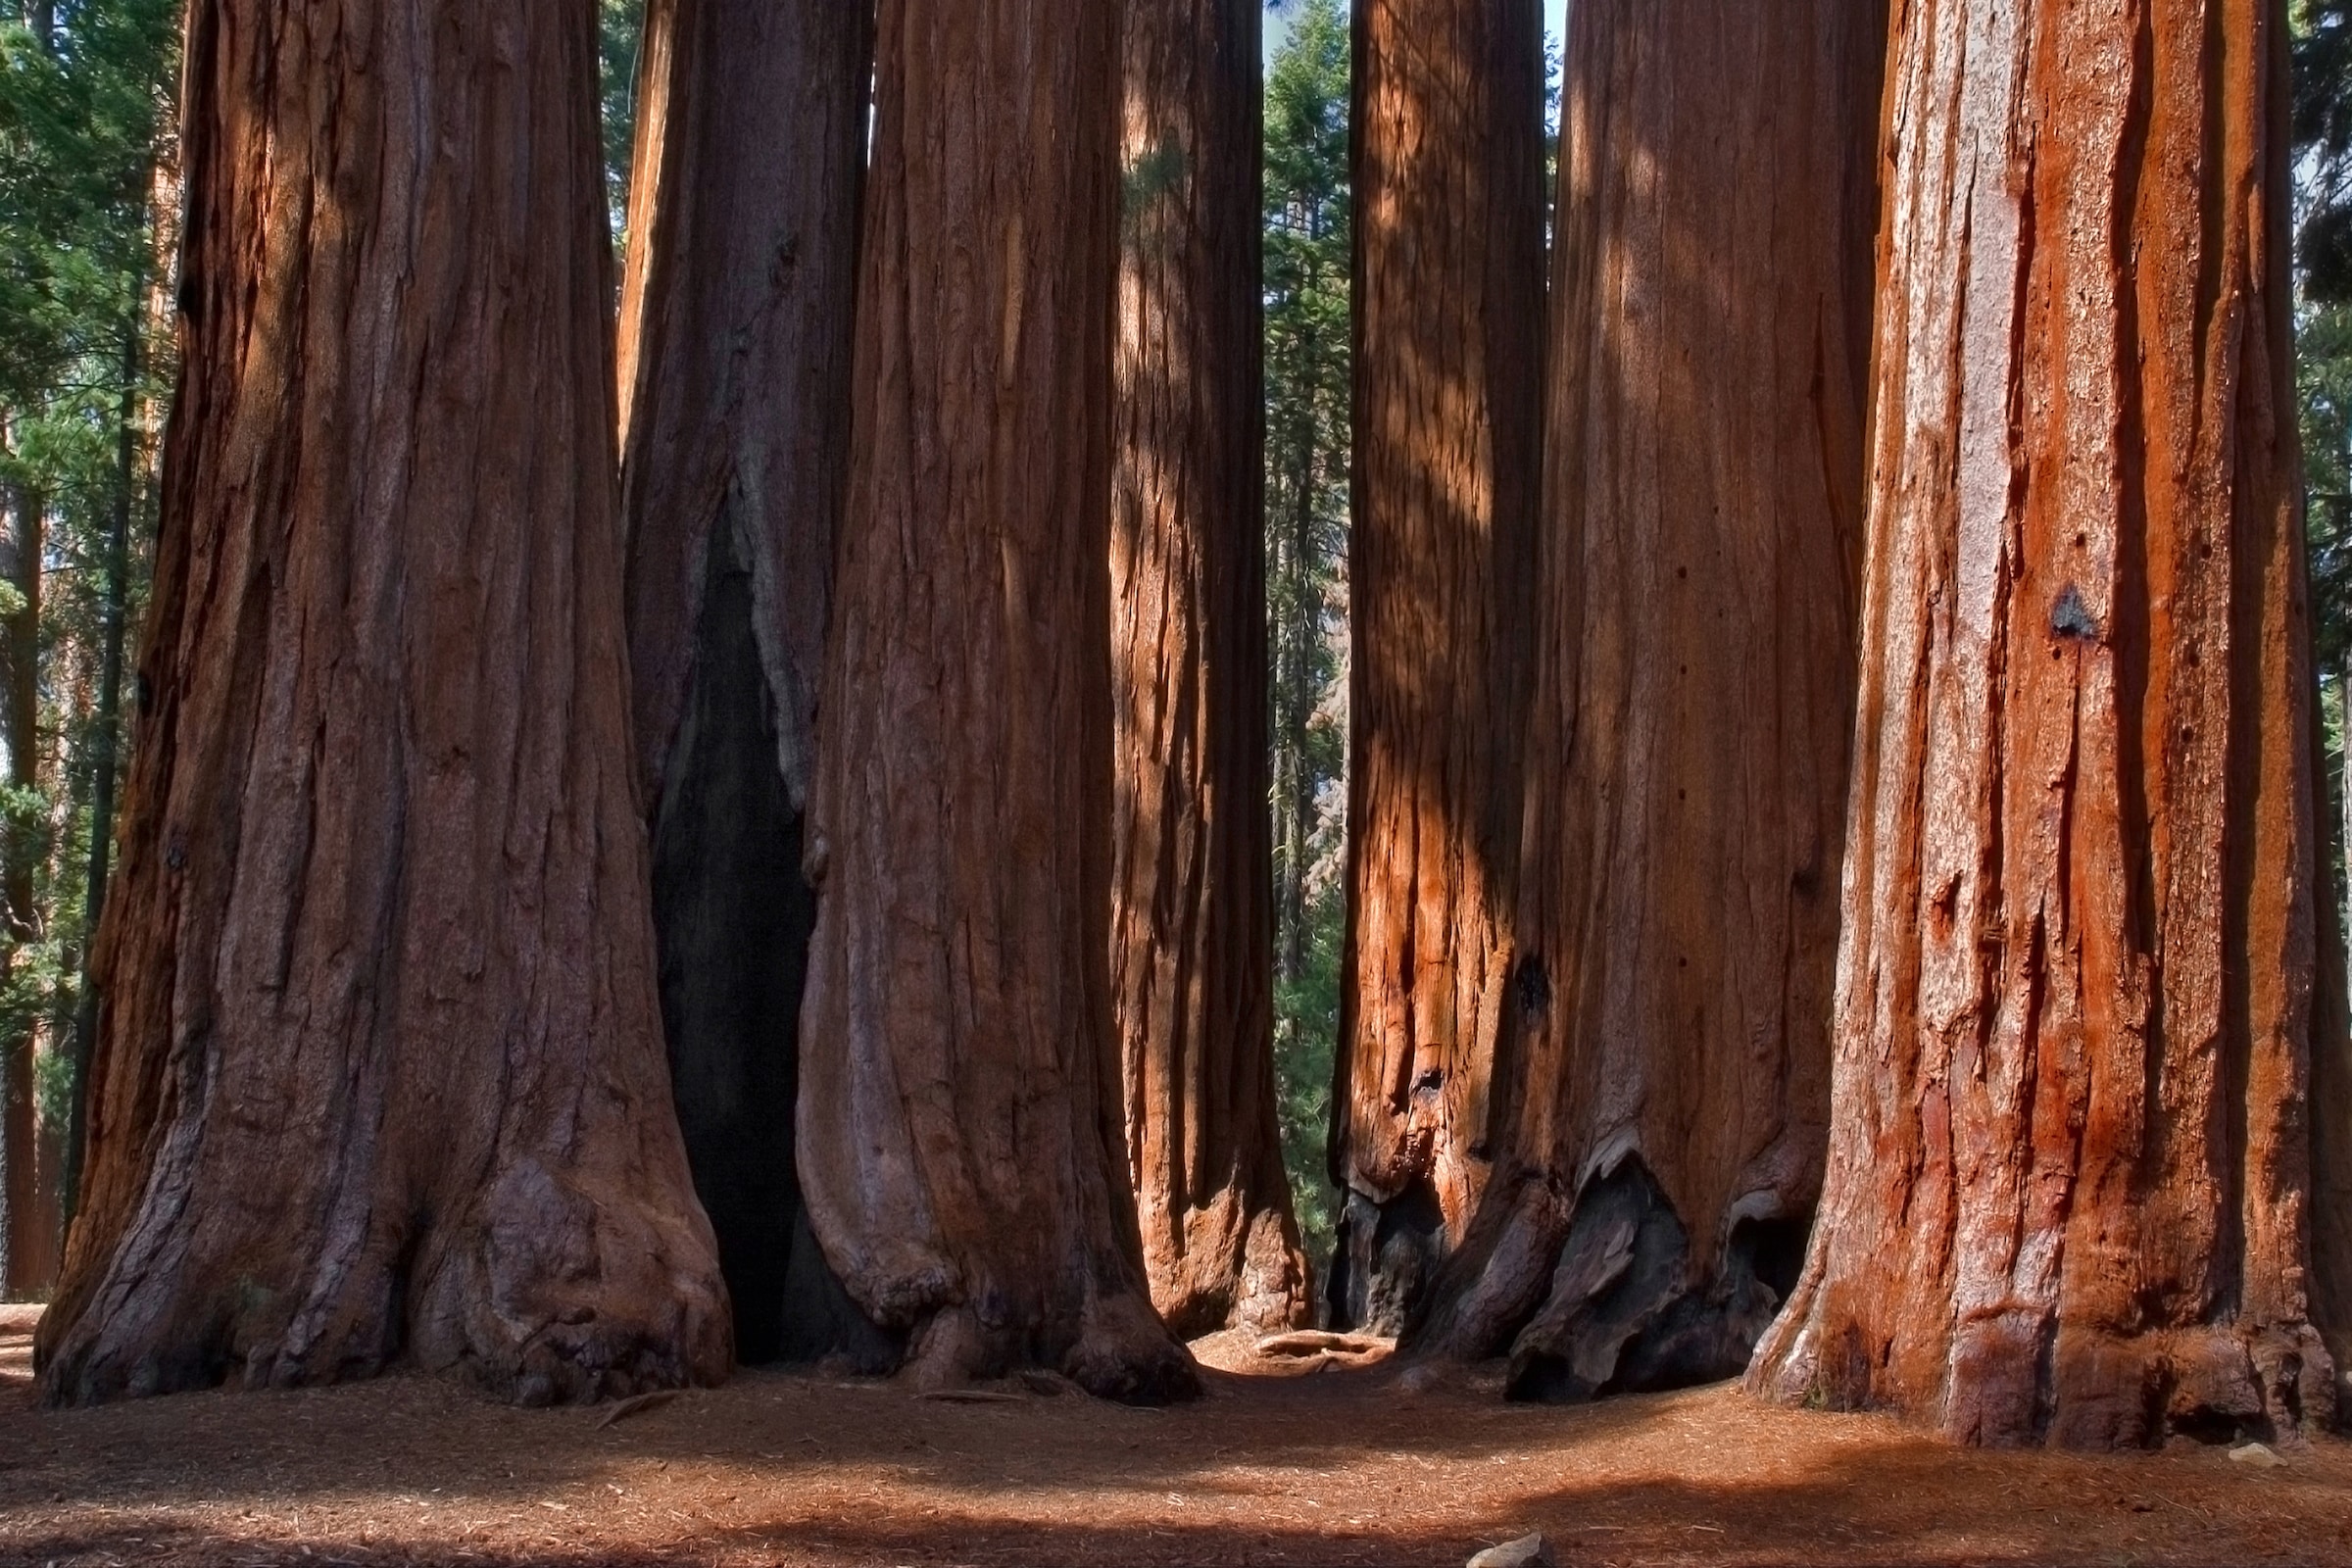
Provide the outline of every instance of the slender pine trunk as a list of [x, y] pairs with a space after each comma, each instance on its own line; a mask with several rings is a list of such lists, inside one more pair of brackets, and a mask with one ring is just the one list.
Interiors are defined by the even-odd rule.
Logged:
[[73, 1091], [67, 1127], [62, 1204], [69, 1227], [77, 1207], [81, 1167], [86, 1149], [88, 1089], [101, 996], [93, 959], [111, 873], [117, 794], [121, 769], [122, 708], [130, 565], [130, 537], [139, 480], [139, 444], [135, 411], [142, 377], [143, 336], [138, 319], [126, 321], [121, 363], [121, 398], [118, 414], [115, 488], [112, 496], [100, 599], [100, 670], [91, 740], [91, 827], [83, 890], [84, 934], [72, 1040]]

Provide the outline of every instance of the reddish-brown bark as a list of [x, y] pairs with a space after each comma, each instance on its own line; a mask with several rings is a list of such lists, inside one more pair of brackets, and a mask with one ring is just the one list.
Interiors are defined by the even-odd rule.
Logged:
[[1964, 1443], [2153, 1444], [2171, 1431], [2292, 1430], [2327, 1418], [2334, 1381], [2306, 1310], [2307, 1098], [2321, 838], [2314, 825], [2308, 606], [2296, 498], [2286, 246], [2283, 9], [2265, 0], [2158, 0], [2145, 7], [1926, 0], [1906, 8], [1893, 53], [1857, 750], [1836, 1013], [1833, 1128], [1820, 1222], [1797, 1294], [1757, 1352], [1750, 1384], [1775, 1397], [1912, 1412]]
[[646, 12], [620, 341], [626, 596], [638, 746], [651, 824], [662, 1007], [678, 1112], [699, 1194], [712, 1221], [734, 1306], [738, 1352], [747, 1362], [823, 1353], [847, 1331], [801, 1215], [793, 1144], [798, 1014], [816, 900], [802, 871], [803, 834], [836, 531], [847, 468], [858, 218], [871, 47], [869, 8], [831, 0], [654, 0]]
[[1198, 1373], [1151, 1308], [1128, 1178], [1107, 964], [1110, 797], [1107, 413], [1116, 226], [1118, 13], [1096, 0], [884, 0], [878, 17], [875, 137], [865, 205], [850, 493], [827, 658], [809, 863], [822, 896], [802, 1024], [800, 1170], [813, 1229], [832, 1267], [865, 1313], [906, 1340], [918, 1379], [947, 1382], [1033, 1362], [1061, 1367], [1094, 1392], [1140, 1399], [1192, 1393]]
[[365, 8], [226, 0], [191, 10], [184, 151], [190, 201], [180, 291], [183, 376], [167, 442], [161, 538], [120, 872], [105, 912], [87, 1169], [62, 1294], [39, 1330], [47, 1396], [74, 1402], [242, 1379], [276, 1386], [364, 1376], [396, 1361], [455, 1370], [528, 1403], [722, 1377], [729, 1353], [723, 1288], [669, 1108], [645, 902], [646, 849], [630, 783], [617, 540], [612, 521], [613, 416], [592, 9], [549, 0], [483, 8], [397, 0]]
[[1238, 1324], [1268, 1330], [1304, 1325], [1312, 1309], [1280, 1150], [1272, 1043], [1272, 868], [1266, 690], [1268, 677], [1261, 445], [1262, 359], [1259, 299], [1260, 0], [1127, 0], [1124, 22], [1124, 203], [1113, 406], [1110, 583], [1115, 762], [1110, 973], [1124, 1071], [1127, 1144], [1154, 1306], [1186, 1338]]
[[1444, 1274], [1426, 1347], [1466, 1359], [1510, 1352], [1514, 1394], [1566, 1398], [1736, 1376], [1792, 1283], [1819, 1185], [1828, 1120], [1829, 1023], [1852, 710], [1876, 189], [1875, 120], [1886, 20], [1880, 0], [1726, 0], [1714, 6], [1579, 6], [1569, 32], [1546, 437], [1538, 654], [1506, 1068], [1497, 1089], [1496, 1172], [1472, 1233]]
[[63, 1168], [66, 1151], [65, 1128], [44, 1118], [38, 1118], [33, 1136], [34, 1169], [24, 1246], [26, 1250], [19, 1277], [27, 1282], [25, 1290], [45, 1296], [53, 1289], [61, 1267], [65, 1225], [63, 1207]]
[[1508, 931], [1519, 829], [1519, 749], [1527, 687], [1544, 318], [1542, 20], [1537, 0], [1364, 0], [1354, 9], [1355, 466], [1350, 558], [1351, 681], [1350, 906], [1331, 1156], [1346, 1208], [1328, 1295], [1338, 1322], [1395, 1330], [1411, 1312], [1436, 1262], [1461, 1236], [1487, 1176], [1488, 1090], [1510, 956]]

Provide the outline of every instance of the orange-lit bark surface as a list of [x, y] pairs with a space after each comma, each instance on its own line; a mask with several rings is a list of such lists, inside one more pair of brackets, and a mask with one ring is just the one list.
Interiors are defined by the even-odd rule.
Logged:
[[221, 1382], [281, 1386], [362, 1377], [398, 1362], [452, 1369], [522, 1402], [592, 1397], [724, 1376], [729, 1352], [723, 1289], [672, 1117], [657, 1009], [643, 832], [632, 802], [616, 532], [608, 255], [595, 123], [596, 49], [590, 8], [534, 0], [476, 10], [393, 1], [358, 12], [266, 0], [223, 0], [189, 12], [181, 384], [167, 442], [161, 535], [120, 872], [100, 935], [101, 1010], [85, 1179], [62, 1292], [39, 1336], [48, 1396], [72, 1403]]
[[837, 522], [846, 483], [858, 208], [870, 53], [869, 9], [832, 0], [652, 0], [645, 23], [620, 344], [626, 599], [639, 754], [652, 834], [662, 1008], [681, 1130], [729, 1282], [741, 1359], [814, 1358], [856, 1338], [802, 1220], [793, 1137], [799, 1009], [816, 901], [801, 862]]
[[1537, 0], [1367, 0], [1354, 11], [1355, 378], [1353, 524], [1349, 557], [1351, 697], [1350, 905], [1331, 1159], [1345, 1207], [1329, 1295], [1337, 1322], [1395, 1330], [1411, 1314], [1437, 1262], [1460, 1237], [1486, 1178], [1489, 1084], [1510, 956], [1508, 926], [1519, 831], [1519, 741], [1527, 689], [1544, 320], [1542, 25]]
[[815, 1237], [847, 1290], [873, 1322], [904, 1340], [919, 1380], [946, 1384], [1032, 1362], [1062, 1369], [1096, 1393], [1145, 1400], [1193, 1393], [1194, 1365], [1151, 1309], [1129, 1182], [1107, 965], [1110, 800], [1108, 500], [1112, 289], [1117, 266], [1117, 13], [1098, 0], [884, 0], [878, 21], [875, 139], [865, 211], [850, 494], [826, 669], [809, 865], [822, 895], [802, 1026], [801, 1174]]
[[1583, 5], [1570, 24], [1547, 420], [1538, 647], [1508, 1044], [1497, 1089], [1496, 1172], [1466, 1246], [1447, 1267], [1424, 1345], [1455, 1358], [1510, 1354], [1516, 1395], [1566, 1398], [1735, 1377], [1793, 1282], [1818, 1188], [1829, 1115], [1829, 1024], [1851, 726], [1876, 189], [1875, 112], [1885, 60], [1886, 9], [1878, 0], [1724, 0], [1711, 7]]
[[1304, 1324], [1312, 1310], [1280, 1151], [1272, 1038], [1272, 870], [1269, 791], [1258, 225], [1260, 0], [1127, 0], [1124, 36], [1123, 219], [1114, 375], [1110, 594], [1115, 763], [1110, 967], [1125, 1083], [1127, 1141], [1152, 1297], [1165, 1320], [1186, 1337], [1240, 1324], [1270, 1330]]
[[2262, 0], [2160, 0], [2142, 10], [2000, 0], [1930, 0], [1906, 8], [1893, 58], [1856, 771], [1836, 1019], [1833, 1131], [1821, 1221], [1796, 1298], [1756, 1355], [1752, 1385], [1780, 1398], [1906, 1410], [1964, 1443], [2154, 1444], [2171, 1431], [2294, 1430], [2328, 1418], [2334, 1382], [2305, 1307], [2307, 1102], [2320, 842], [2313, 816], [2309, 626], [2295, 485], [2285, 252], [2284, 11]]

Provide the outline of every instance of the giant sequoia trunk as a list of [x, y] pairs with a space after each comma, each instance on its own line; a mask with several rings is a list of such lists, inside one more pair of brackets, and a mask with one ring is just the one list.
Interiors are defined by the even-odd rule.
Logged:
[[1460, 1236], [1486, 1181], [1490, 1075], [1511, 951], [1508, 931], [1519, 830], [1519, 752], [1525, 703], [1540, 437], [1544, 276], [1542, 24], [1538, 0], [1366, 0], [1355, 8], [1353, 139], [1356, 289], [1351, 681], [1350, 897], [1331, 1157], [1346, 1210], [1328, 1294], [1335, 1321], [1396, 1331], [1417, 1304], [1435, 1264]]
[[1259, 278], [1260, 0], [1128, 0], [1125, 11], [1124, 215], [1116, 347], [1110, 564], [1115, 775], [1110, 973], [1125, 1078], [1127, 1143], [1153, 1302], [1175, 1331], [1190, 1338], [1233, 1324], [1276, 1330], [1310, 1316], [1309, 1287], [1281, 1156], [1272, 1054], [1272, 861], [1270, 841]]
[[1962, 1442], [2130, 1446], [2177, 1432], [2291, 1429], [2325, 1418], [2334, 1387], [2304, 1303], [2316, 887], [2323, 883], [2313, 800], [2309, 633], [2290, 403], [2283, 7], [2156, 0], [2140, 14], [2039, 0], [1926, 0], [1908, 7], [1894, 53], [1857, 750], [1836, 1013], [1833, 1128], [1820, 1223], [1794, 1299], [1757, 1351], [1751, 1384], [1784, 1399], [1908, 1410]]
[[1508, 1056], [1495, 1131], [1497, 1171], [1471, 1235], [1445, 1274], [1425, 1342], [1449, 1356], [1511, 1355], [1514, 1394], [1570, 1398], [1736, 1376], [1793, 1280], [1819, 1184], [1828, 1117], [1829, 1019], [1851, 716], [1875, 196], [1875, 114], [1886, 37], [1883, 0], [1726, 0], [1717, 6], [1580, 6], [1570, 28], [1546, 439], [1541, 609]]
[[1117, 205], [1117, 10], [1097, 0], [883, 0], [877, 32], [876, 131], [865, 207], [851, 485], [827, 662], [808, 864], [823, 892], [802, 1022], [801, 1176], [815, 1235], [849, 1293], [878, 1325], [905, 1338], [918, 1379], [947, 1383], [1035, 1361], [1061, 1367], [1094, 1392], [1142, 1399], [1190, 1393], [1196, 1369], [1151, 1309], [1127, 1175], [1106, 956], [1110, 803], [1107, 409]]
[[612, 474], [613, 419], [591, 7], [556, 0], [483, 8], [393, 0], [359, 15], [279, 0], [222, 0], [191, 10], [184, 156], [191, 200], [180, 297], [185, 361], [167, 446], [160, 552], [120, 874], [106, 908], [87, 1173], [63, 1289], [37, 1343], [49, 1398], [78, 1401], [220, 1382], [287, 1386], [366, 1375], [397, 1360], [455, 1370], [527, 1403], [722, 1377], [730, 1354], [722, 1284], [668, 1104], [645, 897], [646, 852], [631, 789]]
[[735, 1312], [738, 1354], [747, 1362], [823, 1353], [858, 1325], [827, 1281], [801, 1215], [793, 1144], [798, 1020], [815, 900], [800, 864], [836, 526], [846, 477], [858, 209], [871, 39], [868, 8], [836, 0], [653, 0], [646, 17], [620, 351], [627, 612], [640, 761], [651, 817], [662, 1002], [678, 1112], [698, 1191], [713, 1225]]

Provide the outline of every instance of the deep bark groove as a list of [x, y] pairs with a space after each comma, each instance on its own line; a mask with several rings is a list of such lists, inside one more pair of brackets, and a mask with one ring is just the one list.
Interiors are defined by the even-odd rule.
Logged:
[[397, 1360], [457, 1370], [526, 1403], [722, 1378], [730, 1359], [723, 1288], [671, 1113], [657, 1009], [645, 843], [631, 785], [616, 530], [609, 291], [590, 9], [531, 0], [492, 9], [226, 0], [190, 10], [181, 386], [167, 439], [162, 528], [120, 872], [105, 907], [87, 1172], [62, 1292], [38, 1335], [47, 1396], [73, 1402], [243, 1379], [275, 1387], [368, 1375]]
[[[1542, 16], [1537, 0], [1366, 0], [1355, 8], [1353, 137], [1356, 313], [1353, 520], [1349, 560], [1351, 692], [1350, 896], [1331, 1157], [1346, 1211], [1327, 1295], [1337, 1323], [1396, 1330], [1418, 1301], [1421, 1283], [1466, 1225], [1487, 1177], [1490, 1075], [1510, 959], [1509, 919], [1517, 848], [1540, 437], [1544, 283]], [[1438, 1214], [1435, 1227], [1390, 1208]]]
[[640, 762], [651, 819], [662, 1010], [683, 1136], [734, 1299], [738, 1354], [749, 1363], [847, 1349], [870, 1362], [875, 1335], [832, 1289], [804, 1292], [794, 1280], [823, 1281], [821, 1257], [794, 1250], [801, 1204], [794, 1135], [799, 1015], [816, 899], [800, 866], [837, 524], [846, 483], [858, 219], [871, 38], [867, 7], [825, 0], [654, 0], [646, 18], [620, 354], [627, 610]]
[[2316, 889], [2324, 884], [2313, 808], [2309, 613], [2297, 506], [2289, 359], [2283, 13], [2261, 0], [2120, 8], [1932, 0], [1908, 7], [1893, 54], [1861, 693], [1835, 1038], [1834, 1119], [1822, 1219], [1795, 1298], [1756, 1354], [1751, 1385], [1778, 1397], [1911, 1411], [1962, 1442], [2107, 1446], [2156, 1443], [2169, 1433], [2287, 1432], [2329, 1417], [2334, 1382], [2304, 1299]]

